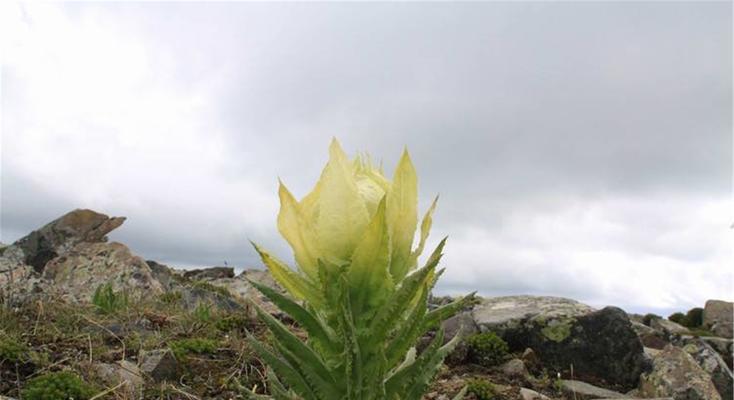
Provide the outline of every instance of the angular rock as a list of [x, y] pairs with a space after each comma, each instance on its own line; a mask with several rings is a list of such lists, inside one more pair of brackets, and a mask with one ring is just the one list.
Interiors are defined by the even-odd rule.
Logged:
[[700, 339], [707, 343], [715, 350], [719, 353], [727, 365], [731, 369], [729, 370], [734, 370], [733, 360], [734, 358], [734, 340], [725, 338], [715, 337], [700, 337]]
[[202, 303], [212, 305], [222, 310], [231, 311], [244, 309], [243, 307], [231, 293], [227, 288], [215, 282], [215, 280], [203, 278], [201, 279], [189, 279], [184, 276], [186, 271], [183, 272], [175, 270], [157, 262], [148, 260], [146, 263], [150, 267], [152, 276], [158, 281], [166, 292], [173, 293], [178, 293], [180, 296], [180, 304], [186, 309], [190, 310], [194, 309]]
[[441, 325], [444, 331], [444, 339], [445, 343], [452, 339], [457, 333], [461, 333], [461, 339], [453, 351], [446, 359], [447, 364], [454, 365], [460, 364], [467, 360], [469, 350], [465, 340], [466, 338], [479, 332], [479, 330], [470, 313], [468, 312], [463, 312], [455, 315], [448, 319], [443, 321]]
[[113, 364], [101, 363], [95, 365], [95, 371], [100, 380], [110, 386], [114, 386], [123, 383], [122, 387], [118, 389], [118, 393], [123, 393], [127, 394], [128, 398], [142, 398], [142, 392], [144, 381], [142, 374], [137, 365], [126, 360], [122, 360]]
[[662, 333], [667, 338], [674, 338], [683, 335], [689, 334], [689, 329], [675, 322], [665, 319], [660, 318], [656, 318], [651, 320], [650, 327], [657, 331]]
[[150, 268], [141, 257], [133, 255], [125, 245], [116, 242], [108, 243], [88, 243], [84, 242], [76, 245], [62, 256], [56, 258], [47, 263], [43, 274], [44, 278], [53, 282], [53, 290], [63, 297], [74, 301], [89, 302], [95, 290], [102, 284], [110, 283], [114, 290], [143, 295], [156, 295], [162, 293], [162, 288], [159, 282], [153, 278]]
[[536, 352], [544, 367], [558, 371], [569, 371], [572, 364], [577, 377], [590, 381], [600, 380], [629, 389], [637, 385], [640, 373], [649, 368], [649, 363], [644, 354], [642, 345], [625, 312], [615, 307], [608, 307], [596, 312], [590, 307], [572, 300], [552, 297], [510, 296], [485, 300], [474, 308], [473, 316], [482, 331], [494, 331], [506, 341], [512, 351], [521, 351], [529, 346]]
[[583, 400], [610, 398], [630, 399], [627, 395], [595, 386], [585, 382], [574, 380], [561, 380], [561, 386], [562, 390], [567, 396], [567, 398]]
[[640, 379], [640, 394], [646, 397], [671, 397], [676, 400], [722, 400], [708, 373], [702, 369], [694, 359], [685, 351], [672, 345], [667, 345], [653, 360], [653, 370], [642, 375]]
[[731, 371], [722, 358], [709, 344], [699, 338], [692, 338], [685, 338], [681, 341], [684, 343], [683, 350], [693, 357], [702, 369], [710, 375], [711, 379], [720, 395], [723, 400], [734, 400], [734, 392], [733, 388], [734, 382], [734, 377]]
[[550, 400], [550, 398], [533, 390], [525, 388], [521, 388], [520, 391], [520, 395], [522, 399], [523, 400]]
[[161, 349], [147, 352], [142, 350], [139, 357], [140, 361], [140, 370], [151, 377], [154, 381], [159, 382], [166, 380], [175, 381], [179, 374], [179, 368], [178, 363], [175, 357], [169, 349]]
[[644, 347], [656, 349], [661, 349], [670, 343], [666, 334], [641, 323], [635, 321], [631, 321], [633, 327]]
[[22, 251], [18, 248], [14, 246], [8, 246], [2, 256], [0, 256], [0, 299], [9, 305], [19, 305], [28, 302], [31, 296], [43, 291], [44, 283], [38, 274], [34, 271], [33, 267], [25, 264]]
[[522, 353], [521, 358], [527, 368], [532, 371], [536, 371], [540, 370], [541, 366], [540, 361], [536, 353], [530, 348], [526, 348]]
[[[251, 269], [247, 269], [234, 278], [220, 278], [207, 281], [212, 284], [226, 288], [232, 294], [234, 298], [242, 302], [251, 300], [267, 312], [274, 315], [282, 313], [273, 303], [259, 292], [249, 281], [253, 281], [280, 291], [281, 293], [285, 293], [283, 289], [278, 285], [267, 270]], [[255, 316], [254, 310], [250, 313]]]
[[513, 379], [525, 380], [529, 377], [529, 373], [523, 361], [519, 359], [513, 359], [506, 362], [499, 367], [503, 374], [508, 378]]
[[125, 217], [112, 217], [86, 209], [77, 209], [66, 214], [15, 242], [13, 245], [21, 249], [24, 254], [24, 263], [32, 266], [36, 272], [42, 272], [47, 262], [56, 257], [64, 254], [71, 250], [77, 244], [85, 242], [91, 243], [106, 242], [106, 234], [120, 226], [125, 221]]
[[705, 305], [703, 316], [703, 325], [710, 330], [716, 335], [722, 337], [730, 339], [734, 337], [734, 303], [720, 300], [708, 300]]

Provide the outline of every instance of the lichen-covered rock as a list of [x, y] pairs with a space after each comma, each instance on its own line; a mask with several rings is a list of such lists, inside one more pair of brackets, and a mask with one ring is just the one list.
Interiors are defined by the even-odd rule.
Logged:
[[143, 295], [156, 295], [162, 293], [162, 288], [159, 282], [153, 278], [150, 268], [143, 259], [132, 254], [126, 246], [117, 242], [107, 243], [88, 243], [84, 242], [77, 245], [63, 255], [48, 262], [42, 276], [53, 283], [51, 290], [64, 298], [74, 301], [89, 302], [95, 290], [102, 284], [110, 283], [114, 290]]
[[669, 396], [676, 400], [722, 400], [711, 378], [685, 350], [669, 345], [653, 358], [653, 370], [642, 375], [640, 381], [640, 394], [646, 397], [660, 397]]
[[0, 299], [7, 304], [18, 305], [26, 302], [30, 296], [43, 291], [43, 282], [38, 274], [34, 271], [33, 267], [25, 264], [22, 251], [18, 248], [14, 246], [8, 246], [2, 256], [0, 256]]
[[31, 266], [39, 273], [43, 271], [48, 261], [69, 251], [76, 245], [83, 242], [94, 243], [105, 242], [107, 233], [117, 228], [125, 221], [125, 217], [112, 217], [86, 209], [77, 209], [66, 214], [15, 242], [13, 245], [21, 249], [24, 255], [24, 263]]
[[637, 386], [640, 373], [646, 370], [649, 362], [644, 354], [642, 345], [625, 312], [615, 307], [608, 307], [596, 312], [590, 307], [572, 300], [553, 297], [510, 296], [483, 300], [473, 311], [473, 317], [482, 331], [494, 331], [508, 343], [512, 351], [521, 351], [529, 347], [536, 352], [543, 366], [553, 371], [570, 372], [570, 366], [573, 365], [575, 376], [593, 382], [602, 381], [628, 389]]
[[709, 344], [699, 338], [689, 337], [681, 340], [683, 345], [682, 349], [692, 356], [703, 370], [707, 372], [711, 377], [711, 379], [723, 400], [734, 400], [734, 394], [733, 388], [734, 382], [734, 378], [731, 371], [722, 358]]
[[732, 339], [717, 337], [700, 337], [700, 339], [704, 341], [712, 347], [723, 359], [727, 365], [731, 369], [729, 370], [734, 370], [734, 340]]
[[644, 347], [656, 349], [661, 349], [671, 342], [666, 334], [641, 323], [632, 320], [631, 323], [634, 330], [637, 334]]
[[537, 296], [503, 296], [505, 297], [483, 298], [474, 308], [472, 312], [474, 319], [482, 330], [491, 330], [500, 333], [504, 330], [514, 330], [516, 326], [538, 319], [551, 320], [557, 319], [562, 320], [586, 314], [594, 310], [591, 307], [573, 300], [559, 297]]
[[715, 335], [732, 339], [734, 336], [734, 303], [726, 301], [716, 300], [708, 300], [705, 305], [703, 316], [703, 325], [712, 331]]
[[242, 302], [253, 301], [264, 310], [269, 313], [274, 315], [280, 313], [280, 310], [268, 299], [259, 292], [249, 281], [253, 281], [278, 290], [285, 294], [282, 288], [278, 285], [267, 270], [247, 269], [240, 274], [233, 278], [222, 278], [207, 280], [212, 284], [226, 288], [232, 294], [234, 298]]
[[678, 337], [689, 333], [689, 330], [685, 327], [675, 322], [665, 319], [659, 318], [655, 318], [650, 321], [650, 327], [663, 334], [666, 338], [670, 339]]
[[152, 275], [161, 285], [164, 291], [171, 293], [175, 293], [179, 298], [180, 305], [187, 309], [195, 309], [198, 305], [203, 303], [212, 305], [222, 310], [230, 311], [244, 309], [243, 305], [237, 299], [226, 287], [216, 283], [211, 279], [206, 278], [207, 274], [200, 275], [196, 274], [192, 275], [202, 279], [190, 279], [185, 276], [187, 271], [180, 271], [170, 268], [165, 265], [150, 260], [145, 262], [150, 267]]

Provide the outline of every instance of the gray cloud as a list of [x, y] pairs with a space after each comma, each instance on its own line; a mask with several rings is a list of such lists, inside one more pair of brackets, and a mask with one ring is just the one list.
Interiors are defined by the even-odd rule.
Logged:
[[[3, 76], [2, 240], [9, 241], [71, 208], [86, 206], [131, 218], [113, 237], [145, 256], [181, 265], [258, 264], [246, 238], [256, 239], [287, 258], [288, 250], [274, 228], [277, 205], [275, 178], [279, 175], [297, 195], [308, 192], [325, 161], [327, 140], [336, 135], [350, 152], [365, 150], [383, 158], [390, 171], [405, 144], [419, 169], [423, 207], [435, 193], [442, 193], [435, 231], [452, 236], [442, 290], [452, 292], [477, 288], [488, 294], [523, 292], [566, 295], [598, 304], [612, 302], [632, 307], [668, 308], [698, 304], [707, 297], [732, 297], [731, 253], [726, 250], [729, 238], [732, 146], [732, 73], [731, 4], [725, 3], [480, 3], [274, 4], [256, 3], [66, 4], [60, 7], [22, 9], [19, 35]], [[694, 287], [644, 271], [686, 277]], [[51, 64], [65, 75], [54, 75]]]

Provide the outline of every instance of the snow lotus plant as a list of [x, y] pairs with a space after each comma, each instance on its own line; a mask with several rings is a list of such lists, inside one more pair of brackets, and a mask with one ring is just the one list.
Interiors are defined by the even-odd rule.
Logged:
[[308, 338], [304, 343], [272, 316], [258, 308], [258, 313], [273, 335], [273, 347], [268, 347], [251, 337], [252, 346], [269, 367], [270, 394], [276, 399], [333, 400], [420, 399], [445, 357], [454, 348], [459, 335], [444, 345], [443, 331], [438, 332], [430, 345], [418, 355], [414, 346], [419, 338], [462, 308], [472, 295], [431, 311], [427, 307], [427, 298], [442, 271], [437, 269], [445, 239], [441, 241], [422, 267], [417, 264], [431, 227], [435, 201], [422, 219], [417, 247], [413, 245], [417, 224], [417, 176], [407, 151], [403, 153], [392, 179], [388, 178], [365, 157], [349, 160], [337, 141], [333, 139], [329, 151], [329, 160], [313, 190], [298, 202], [281, 181], [279, 190], [280, 206], [277, 228], [293, 249], [298, 270], [292, 269], [257, 245], [255, 247], [274, 278], [291, 296], [286, 296], [268, 287], [252, 282], [259, 290], [306, 331]]

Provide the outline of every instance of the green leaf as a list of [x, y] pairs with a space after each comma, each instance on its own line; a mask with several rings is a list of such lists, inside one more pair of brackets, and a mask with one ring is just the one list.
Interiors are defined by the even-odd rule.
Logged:
[[468, 386], [464, 386], [461, 390], [452, 400], [463, 400], [463, 399], [467, 392], [468, 388]]
[[251, 243], [259, 254], [263, 262], [268, 268], [274, 279], [293, 296], [298, 299], [307, 301], [312, 304], [320, 304], [322, 301], [318, 292], [311, 282], [292, 270], [281, 261], [268, 253], [256, 244]]
[[418, 246], [411, 254], [412, 261], [412, 265], [417, 265], [417, 259], [422, 253], [424, 249], [426, 241], [429, 236], [430, 231], [432, 224], [432, 216], [435, 210], [439, 196], [436, 196], [433, 201], [431, 205], [424, 216], [421, 223], [421, 227], [420, 238]]
[[391, 289], [392, 285], [388, 270], [390, 261], [390, 246], [387, 226], [385, 222], [385, 215], [386, 203], [384, 197], [378, 207], [376, 212], [361, 241], [351, 257], [352, 261], [347, 271], [351, 295], [352, 311], [354, 315], [361, 315], [368, 310], [377, 308], [384, 299]]
[[423, 326], [423, 318], [427, 311], [428, 286], [424, 285], [419, 300], [406, 320], [402, 321], [395, 330], [385, 352], [387, 355], [387, 365], [391, 367], [401, 360], [400, 359], [415, 343], [427, 330]]
[[318, 398], [307, 383], [301, 374], [291, 365], [286, 361], [276, 355], [266, 348], [256, 339], [251, 335], [248, 334], [248, 339], [252, 347], [256, 352], [279, 376], [283, 378], [290, 387], [305, 400], [318, 400]]
[[335, 379], [316, 353], [299, 339], [277, 320], [263, 310], [253, 302], [254, 305], [260, 319], [264, 321], [273, 334], [282, 356], [289, 361], [290, 365], [301, 373], [305, 379], [310, 385], [315, 393], [322, 394], [319, 397], [327, 399], [338, 397], [340, 392]]
[[417, 175], [407, 150], [404, 151], [395, 171], [391, 189], [388, 193], [387, 200], [387, 221], [389, 221], [392, 250], [392, 257], [390, 267], [390, 273], [394, 282], [400, 282], [412, 267], [411, 262], [411, 250], [417, 223]]
[[247, 281], [256, 288], [276, 305], [281, 310], [287, 314], [302, 326], [309, 335], [309, 340], [316, 342], [320, 349], [328, 353], [332, 356], [341, 352], [339, 345], [330, 328], [324, 327], [317, 317], [295, 302], [281, 294], [276, 290], [260, 283], [249, 280]]
[[476, 292], [473, 292], [468, 295], [428, 312], [424, 320], [424, 325], [423, 329], [429, 330], [438, 326], [445, 320], [451, 317], [464, 308], [474, 299]]
[[440, 253], [443, 248], [446, 238], [439, 243], [439, 244], [428, 264], [424, 267], [407, 276], [397, 290], [393, 293], [373, 319], [370, 326], [370, 331], [373, 338], [373, 343], [383, 341], [391, 330], [407, 310], [414, 305], [419, 295], [419, 290], [428, 282], [432, 282], [432, 273], [440, 259]]

